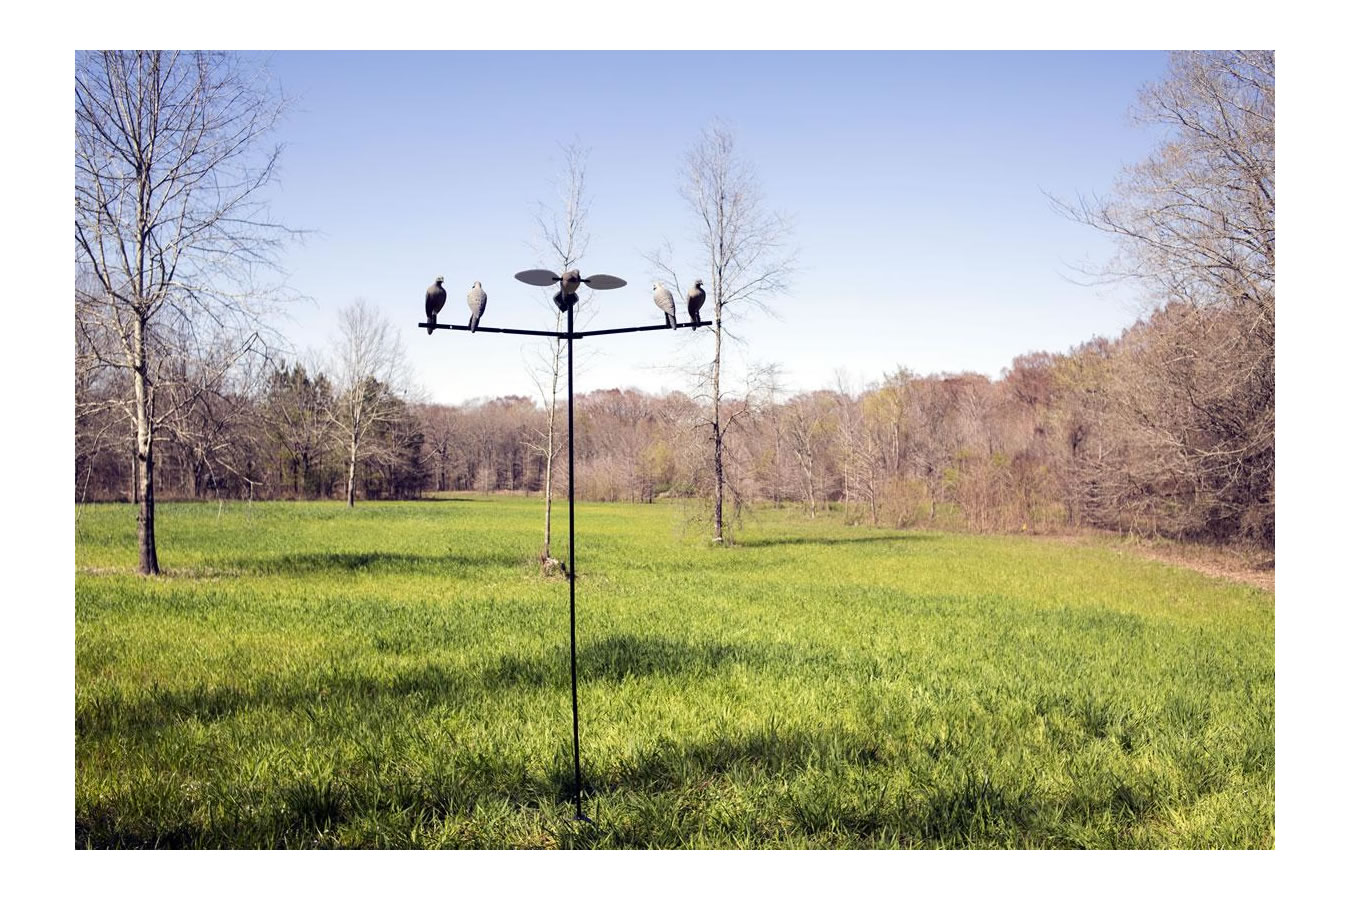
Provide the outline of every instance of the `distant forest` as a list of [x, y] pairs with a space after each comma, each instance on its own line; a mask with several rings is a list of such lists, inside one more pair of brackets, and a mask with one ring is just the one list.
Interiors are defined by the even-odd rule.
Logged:
[[[920, 376], [901, 370], [860, 392], [821, 390], [781, 398], [769, 384], [737, 401], [729, 444], [728, 486], [736, 502], [798, 503], [813, 516], [832, 504], [847, 520], [878, 525], [1045, 532], [1082, 525], [1180, 538], [1274, 542], [1274, 369], [1259, 310], [1173, 307], [1162, 309], [1113, 340], [1095, 339], [1065, 354], [1036, 353], [1017, 358], [997, 381], [975, 373]], [[162, 439], [157, 490], [160, 498], [341, 498], [346, 478], [346, 445], [329, 412], [336, 399], [330, 377], [292, 363], [247, 386], [194, 395], [173, 419]], [[546, 411], [530, 398], [514, 396], [460, 405], [393, 403], [394, 411], [371, 438], [373, 451], [358, 472], [358, 495], [370, 499], [412, 499], [431, 491], [541, 491]], [[577, 493], [583, 499], [634, 502], [706, 495], [710, 482], [704, 408], [685, 394], [604, 390], [577, 398]], [[83, 500], [133, 500], [133, 439], [109, 411], [77, 421], [76, 495]]]

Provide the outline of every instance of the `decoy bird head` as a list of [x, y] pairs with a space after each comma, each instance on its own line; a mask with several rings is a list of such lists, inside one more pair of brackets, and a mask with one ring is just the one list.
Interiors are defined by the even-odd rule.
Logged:
[[652, 288], [653, 286], [653, 290], [657, 290], [661, 287], [659, 282], [654, 282]]
[[481, 288], [481, 282], [477, 281], [475, 281], [472, 286], [472, 288], [477, 289]]
[[696, 279], [694, 283], [695, 287], [701, 288], [703, 284], [703, 279]]
[[434, 282], [438, 285], [442, 284], [445, 279], [445, 276], [437, 276]]

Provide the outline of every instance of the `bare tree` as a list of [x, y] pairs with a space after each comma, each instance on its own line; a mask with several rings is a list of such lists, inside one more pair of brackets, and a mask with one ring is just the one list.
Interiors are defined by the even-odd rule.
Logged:
[[[541, 203], [536, 216], [538, 253], [556, 264], [558, 273], [576, 268], [584, 255], [589, 242], [588, 226], [589, 200], [586, 189], [586, 165], [589, 152], [574, 143], [562, 148], [563, 158], [558, 200], [561, 206], [551, 209]], [[545, 349], [541, 350], [531, 375], [544, 403], [546, 415], [544, 423], [531, 447], [544, 462], [544, 541], [540, 558], [546, 567], [555, 563], [551, 555], [551, 520], [554, 486], [554, 466], [563, 448], [559, 432], [559, 386], [566, 346], [562, 340], [549, 340]], [[549, 300], [548, 305], [554, 316], [554, 331], [564, 331], [565, 313]]]
[[323, 493], [318, 474], [325, 449], [331, 442], [333, 398], [332, 387], [317, 360], [310, 360], [308, 366], [298, 361], [274, 367], [259, 407], [260, 418], [267, 428], [267, 437], [278, 450], [281, 461], [279, 488], [289, 481], [294, 497], [318, 496]]
[[1130, 454], [1157, 475], [1155, 450], [1165, 449], [1170, 460], [1163, 493], [1189, 496], [1186, 530], [1224, 539], [1238, 533], [1267, 542], [1274, 539], [1275, 55], [1267, 50], [1174, 53], [1167, 78], [1142, 90], [1136, 116], [1169, 129], [1167, 138], [1145, 161], [1126, 170], [1111, 198], [1058, 205], [1070, 216], [1118, 238], [1120, 254], [1098, 275], [1139, 280], [1159, 309], [1146, 332], [1125, 343], [1129, 365], [1139, 379], [1121, 387], [1122, 410], [1132, 410], [1129, 426], [1138, 452]]
[[[209, 331], [211, 344], [229, 343], [235, 350], [222, 356], [227, 369], [258, 329], [263, 301], [273, 295], [255, 283], [256, 275], [275, 264], [275, 251], [286, 232], [266, 219], [261, 193], [273, 174], [281, 147], [259, 147], [281, 111], [265, 83], [229, 54], [139, 51], [82, 53], [76, 57], [75, 122], [75, 245], [80, 281], [91, 286], [76, 299], [77, 323], [87, 336], [78, 365], [87, 368], [117, 368], [130, 373], [125, 408], [134, 425], [139, 499], [138, 526], [139, 572], [159, 573], [155, 531], [155, 439], [167, 412], [158, 401], [176, 356]], [[207, 377], [196, 382], [205, 388], [214, 382]]]
[[432, 457], [435, 470], [434, 491], [452, 491], [452, 484], [457, 484], [466, 468], [463, 414], [460, 409], [440, 404], [426, 404], [418, 409], [429, 452]]
[[236, 355], [234, 347], [227, 343], [176, 358], [171, 382], [160, 386], [162, 398], [167, 400], [161, 425], [170, 451], [176, 450], [181, 457], [180, 470], [185, 478], [185, 493], [200, 500], [208, 488], [221, 500], [221, 487], [232, 478], [246, 486], [249, 497], [257, 480], [249, 467], [255, 455], [257, 435], [252, 428], [263, 381], [271, 365], [264, 348], [247, 354], [236, 363], [230, 357]]
[[864, 501], [868, 504], [873, 525], [878, 522], [877, 492], [880, 473], [880, 457], [873, 430], [867, 427], [861, 393], [855, 390], [846, 371], [838, 368], [835, 373], [834, 399], [838, 426], [838, 440], [841, 457], [843, 505], [845, 522], [849, 522], [850, 503], [855, 500]]
[[376, 458], [389, 448], [372, 439], [379, 430], [391, 427], [407, 414], [410, 388], [402, 343], [388, 319], [363, 300], [358, 299], [339, 312], [339, 335], [332, 349], [335, 399], [329, 413], [338, 441], [344, 452], [347, 471], [345, 497], [348, 507], [354, 506], [357, 465]]
[[[713, 354], [706, 371], [705, 389], [710, 409], [709, 428], [713, 467], [713, 541], [724, 541], [724, 503], [727, 478], [725, 445], [729, 423], [724, 418], [724, 406], [729, 399], [722, 371], [725, 320], [752, 306], [762, 307], [766, 299], [785, 290], [792, 260], [784, 245], [791, 229], [783, 215], [766, 210], [753, 168], [737, 153], [733, 131], [718, 121], [703, 129], [702, 135], [686, 156], [680, 191], [695, 216], [695, 235], [712, 315]], [[678, 292], [682, 292], [680, 280], [669, 249], [649, 255], [650, 261], [671, 280]]]

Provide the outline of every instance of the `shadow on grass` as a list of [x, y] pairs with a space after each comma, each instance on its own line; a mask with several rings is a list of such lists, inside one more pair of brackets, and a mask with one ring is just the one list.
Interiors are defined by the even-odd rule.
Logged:
[[[1047, 796], [1033, 786], [991, 776], [975, 759], [920, 772], [877, 737], [856, 732], [767, 727], [691, 743], [662, 740], [626, 759], [584, 760], [583, 803], [597, 821], [586, 828], [559, 822], [558, 843], [564, 847], [679, 847], [696, 843], [731, 846], [775, 846], [785, 841], [819, 846], [900, 847], [1080, 846], [1079, 832], [1095, 828], [1094, 845], [1130, 845], [1129, 828], [1171, 802], [1161, 785], [1150, 784], [1146, 777], [1103, 775], [1079, 786], [1071, 798]], [[244, 790], [246, 804], [221, 817], [205, 819], [175, 790], [136, 789], [76, 804], [76, 847], [247, 847], [388, 846], [353, 833], [340, 842], [336, 826], [363, 819], [399, 844], [416, 845], [401, 828], [411, 817], [433, 836], [451, 819], [462, 823], [451, 846], [511, 847], [513, 829], [499, 818], [502, 807], [568, 817], [574, 795], [571, 747], [561, 745], [542, 771], [517, 757], [463, 747], [450, 758], [372, 777], [291, 775]], [[752, 789], [753, 809], [741, 809], [732, 820], [708, 810], [717, 803], [717, 785]], [[902, 768], [914, 773], [906, 790], [886, 790]], [[1103, 816], [1117, 824], [1102, 831]], [[596, 800], [610, 815], [596, 815]]]
[[[761, 648], [705, 640], [697, 642], [656, 636], [639, 636], [623, 634], [608, 637], [596, 642], [582, 642], [578, 648], [578, 673], [581, 680], [621, 681], [630, 678], [664, 675], [712, 673], [715, 669], [739, 662], [756, 664], [766, 657]], [[524, 685], [535, 687], [557, 684], [569, 678], [570, 664], [568, 654], [564, 651], [555, 654], [525, 657], [506, 653], [484, 673], [484, 686], [498, 689]]]
[[[531, 656], [506, 654], [487, 666], [452, 667], [435, 664], [409, 666], [384, 676], [362, 672], [319, 672], [310, 678], [280, 681], [263, 680], [246, 686], [194, 684], [153, 689], [130, 697], [95, 695], [76, 708], [76, 731], [83, 736], [162, 729], [187, 720], [216, 721], [253, 709], [301, 710], [319, 716], [330, 702], [344, 705], [415, 699], [424, 706], [470, 702], [481, 695], [521, 688], [566, 688], [570, 681], [568, 648], [561, 646], [554, 652]], [[657, 675], [711, 676], [715, 669], [738, 662], [760, 664], [771, 656], [764, 648], [704, 641], [695, 642], [659, 637], [619, 635], [579, 646], [578, 667], [580, 681], [615, 681]]]
[[907, 534], [870, 535], [855, 537], [793, 537], [757, 539], [753, 538], [738, 539], [736, 545], [743, 548], [758, 548], [763, 547], [809, 545], [827, 546], [869, 543], [892, 543], [939, 540], [939, 536], [927, 534]]
[[[766, 728], [687, 745], [663, 742], [636, 756], [593, 772], [583, 780], [585, 798], [624, 793], [646, 797], [642, 805], [671, 812], [673, 819], [657, 813], [656, 821], [632, 821], [625, 816], [595, 832], [579, 831], [565, 837], [565, 845], [579, 847], [678, 847], [705, 828], [697, 814], [686, 817], [681, 811], [694, 811], [710, 784], [720, 781], [732, 784], [782, 784], [782, 790], [761, 797], [768, 807], [760, 813], [802, 836], [856, 846], [960, 846], [1005, 843], [1043, 822], [1044, 801], [1026, 786], [1005, 784], [973, 770], [898, 795], [874, 788], [906, 761], [893, 758], [887, 746], [868, 734]], [[561, 805], [573, 800], [573, 777], [569, 759], [554, 764], [549, 776], [554, 802]], [[1115, 798], [1104, 805], [1126, 809], [1126, 799]], [[764, 834], [763, 841], [771, 844], [775, 835]], [[1041, 840], [1054, 841], [1047, 832]]]
[[[775, 846], [783, 842], [862, 847], [1131, 846], [1131, 828], [1179, 799], [1156, 772], [1096, 768], [1078, 775], [1069, 794], [1048, 795], [1031, 779], [992, 775], [983, 752], [967, 758], [944, 751], [930, 764], [903, 735], [824, 727], [779, 727], [771, 723], [689, 742], [674, 736], [651, 741], [627, 754], [607, 754], [583, 759], [583, 791], [587, 812], [608, 808], [610, 815], [585, 828], [562, 825], [557, 840], [564, 847], [676, 847], [699, 843], [732, 846]], [[361, 819], [379, 827], [365, 833], [401, 834], [409, 815], [435, 835], [441, 822], [460, 821], [452, 846], [510, 847], [512, 830], [499, 819], [502, 807], [567, 817], [574, 790], [571, 742], [560, 742], [551, 760], [541, 765], [509, 752], [462, 744], [440, 758], [411, 760], [408, 768], [323, 774], [293, 772], [242, 790], [243, 803], [224, 817], [204, 819], [174, 783], [127, 784], [123, 793], [76, 802], [75, 845], [97, 847], [270, 847], [337, 846], [337, 826]], [[433, 695], [475, 687], [453, 671], [425, 667], [384, 685], [357, 679], [342, 687], [349, 697], [423, 691]], [[709, 812], [724, 787], [754, 805], [729, 818]], [[349, 834], [344, 840], [363, 847], [369, 839]], [[715, 650], [701, 664], [719, 665]], [[890, 790], [902, 771], [905, 788]], [[688, 646], [675, 642], [673, 649], [688, 656]]]
[[502, 551], [472, 555], [459, 553], [419, 554], [380, 552], [331, 552], [289, 553], [277, 555], [237, 557], [226, 563], [236, 570], [261, 575], [304, 576], [343, 573], [419, 574], [440, 575], [451, 569], [470, 567], [512, 567], [524, 564], [528, 555]]
[[[664, 741], [613, 767], [596, 773], [588, 787], [591, 792], [638, 791], [666, 791], [697, 786], [712, 778], [730, 776], [737, 778], [786, 775], [809, 769], [828, 770], [871, 766], [886, 760], [886, 751], [880, 743], [868, 737], [842, 732], [810, 732], [800, 729], [778, 729], [771, 725], [740, 734], [734, 734], [687, 745]], [[566, 797], [571, 797], [571, 768], [566, 771]]]

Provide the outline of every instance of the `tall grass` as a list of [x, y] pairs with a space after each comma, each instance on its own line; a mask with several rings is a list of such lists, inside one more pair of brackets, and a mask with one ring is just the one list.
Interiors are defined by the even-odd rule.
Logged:
[[1274, 699], [1273, 596], [1098, 548], [1033, 539], [859, 530], [764, 509], [733, 548], [708, 547], [672, 506], [581, 505], [578, 509], [578, 597], [583, 763], [591, 824], [573, 822], [566, 582], [537, 575], [538, 505], [528, 500], [468, 498], [420, 503], [161, 505], [161, 580], [134, 576], [134, 514], [125, 506], [87, 507], [76, 526], [76, 845], [98, 847], [1267, 847], [1273, 845]]

